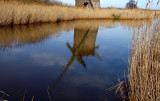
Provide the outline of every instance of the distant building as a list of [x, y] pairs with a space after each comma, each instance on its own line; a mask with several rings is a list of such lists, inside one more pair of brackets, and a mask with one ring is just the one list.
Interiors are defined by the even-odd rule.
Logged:
[[[87, 8], [92, 7], [91, 2], [90, 0], [75, 0], [75, 6], [78, 7], [89, 7]], [[100, 0], [92, 0], [94, 5], [96, 8], [100, 7]]]

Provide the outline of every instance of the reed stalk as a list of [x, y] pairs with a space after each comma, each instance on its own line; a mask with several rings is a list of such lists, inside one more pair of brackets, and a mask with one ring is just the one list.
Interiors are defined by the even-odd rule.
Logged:
[[143, 26], [145, 27], [141, 29], [139, 28], [137, 32], [133, 32], [132, 46], [132, 50], [130, 64], [129, 68], [128, 81], [128, 99], [131, 101], [159, 101], [160, 99], [160, 36], [160, 32], [159, 27], [160, 29], [159, 21], [157, 22], [157, 21], [152, 23], [154, 24], [151, 26]]

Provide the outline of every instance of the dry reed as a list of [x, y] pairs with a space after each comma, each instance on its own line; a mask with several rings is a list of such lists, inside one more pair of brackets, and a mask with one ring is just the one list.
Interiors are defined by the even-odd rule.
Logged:
[[112, 89], [117, 88], [115, 93], [121, 96], [124, 101], [159, 101], [160, 99], [160, 29], [159, 18], [152, 22], [152, 24], [146, 24], [143, 26], [137, 28], [133, 28], [132, 45], [131, 56], [129, 59], [128, 79], [129, 80], [120, 81], [120, 79], [118, 79], [119, 84], [109, 89]]
[[115, 16], [118, 16], [120, 20], [121, 19], [146, 19], [153, 18], [158, 15], [160, 14], [160, 11], [145, 10], [139, 9], [115, 9], [117, 8], [103, 9], [97, 8], [93, 10], [94, 9], [88, 8], [77, 8], [66, 6], [60, 6], [48, 4], [36, 3], [28, 3], [17, 1], [11, 1], [1, 0], [0, 3], [0, 26], [6, 25], [17, 24], [24, 24], [42, 22], [55, 22], [65, 20], [85, 19], [114, 19]]
[[[132, 47], [131, 60], [129, 69], [128, 86], [128, 99], [131, 101], [159, 101], [160, 99], [160, 36], [160, 32], [159, 27], [160, 29], [159, 21], [157, 22], [153, 22], [155, 23], [151, 26], [146, 26], [142, 29], [138, 29], [137, 34], [134, 33], [136, 32], [133, 32]], [[136, 39], [135, 37], [136, 35]]]

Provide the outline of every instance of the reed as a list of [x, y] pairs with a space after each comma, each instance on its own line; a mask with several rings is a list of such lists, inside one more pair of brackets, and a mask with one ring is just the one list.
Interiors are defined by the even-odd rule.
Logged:
[[108, 89], [112, 90], [115, 88], [117, 88], [115, 93], [121, 96], [121, 98], [125, 101], [159, 101], [160, 99], [160, 28], [159, 19], [152, 21], [152, 24], [147, 24], [142, 27], [142, 26], [137, 28], [133, 28], [132, 45], [131, 56], [129, 59], [128, 79], [128, 80], [121, 81], [119, 78], [118, 81], [119, 83], [115, 86]]
[[[139, 28], [137, 32], [133, 32], [132, 46], [132, 50], [130, 63], [128, 79], [128, 99], [131, 101], [159, 101], [160, 99], [160, 36], [160, 32], [159, 27], [160, 29], [159, 21], [157, 22], [153, 22], [155, 23], [151, 26], [144, 26], [144, 28], [140, 29]], [[136, 35], [136, 39], [135, 37]]]
[[34, 2], [30, 3], [18, 1], [11, 1], [1, 0], [0, 3], [0, 12], [1, 10], [0, 17], [0, 26], [10, 25], [19, 24], [25, 24], [41, 22], [54, 22], [67, 20], [84, 19], [114, 19], [114, 16], [119, 16], [119, 19], [150, 19], [160, 14], [160, 11], [156, 11], [139, 9], [118, 9], [114, 8], [102, 9], [98, 8], [94, 9], [90, 8], [78, 8], [60, 5], [56, 5], [39, 3]]

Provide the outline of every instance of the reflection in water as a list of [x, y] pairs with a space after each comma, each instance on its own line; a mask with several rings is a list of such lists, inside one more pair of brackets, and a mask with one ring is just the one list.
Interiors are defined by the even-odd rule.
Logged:
[[[76, 50], [82, 42], [83, 41], [85, 37], [87, 37], [85, 41], [79, 51], [79, 55], [80, 57], [85, 56], [90, 56], [88, 55], [93, 56], [95, 55], [95, 48], [99, 48], [95, 46], [96, 39], [98, 30], [98, 27], [93, 29], [94, 28], [88, 28], [86, 29], [78, 27], [75, 27], [74, 30], [74, 50]], [[92, 34], [88, 35], [89, 31], [90, 33]]]
[[[148, 20], [144, 21], [135, 20], [137, 21], [129, 21], [127, 20], [123, 21], [119, 21], [115, 22], [112, 20], [105, 20], [107, 21], [101, 20], [86, 21], [82, 20], [84, 21], [79, 21], [63, 22], [56, 24], [58, 23], [50, 24], [33, 24], [29, 25], [13, 26], [13, 28], [8, 27], [4, 27], [0, 28], [0, 48], [2, 49], [16, 47], [26, 44], [34, 44], [40, 42], [41, 42], [47, 38], [48, 38], [53, 35], [57, 35], [59, 33], [63, 30], [69, 31], [70, 30], [75, 26], [75, 32], [79, 29], [76, 28], [76, 26], [79, 26], [81, 29], [93, 27], [93, 29], [94, 29], [98, 30], [98, 26], [109, 27], [109, 28], [117, 25], [120, 24], [127, 27], [132, 28], [138, 27], [143, 25], [144, 24], [151, 24], [152, 21]], [[76, 36], [76, 32], [75, 35], [75, 39], [77, 35]], [[76, 47], [76, 43], [75, 41], [75, 45]], [[84, 35], [82, 34], [81, 34], [82, 36]], [[94, 37], [96, 35], [95, 33]], [[79, 40], [81, 40], [80, 38]]]
[[[114, 72], [116, 75], [117, 69], [123, 63], [118, 59], [123, 56], [126, 51], [122, 50], [122, 43], [117, 45], [118, 47], [110, 46], [114, 44], [107, 44], [113, 40], [117, 44], [117, 39], [110, 39], [106, 37], [101, 41], [106, 42], [105, 44], [101, 43], [99, 49], [96, 45], [98, 36], [101, 36], [101, 29], [111, 29], [116, 26], [120, 25], [129, 28], [136, 28], [145, 24], [145, 23], [150, 24], [151, 21], [138, 21], [140, 20], [132, 21], [127, 21], [99, 20], [95, 20], [89, 21], [84, 20], [80, 21], [72, 21], [64, 22], [49, 24], [38, 24], [18, 26], [13, 26], [13, 28], [7, 27], [0, 27], [0, 49], [3, 49], [4, 51], [0, 51], [1, 56], [0, 60], [0, 71], [5, 71], [0, 74], [0, 80], [4, 82], [0, 84], [0, 87], [4, 87], [6, 92], [6, 88], [9, 89], [7, 92], [12, 90], [11, 88], [23, 89], [25, 86], [27, 90], [30, 89], [34, 89], [28, 93], [32, 93], [29, 95], [34, 95], [40, 97], [45, 93], [46, 89], [46, 85], [51, 85], [59, 91], [56, 95], [61, 95], [56, 99], [62, 99], [62, 101], [66, 98], [74, 100], [71, 98], [76, 96], [75, 100], [78, 99], [89, 101], [93, 98], [100, 100], [104, 100], [103, 91], [107, 85], [113, 83], [112, 78]], [[62, 36], [61, 40], [65, 39], [67, 35], [61, 33], [67, 32], [71, 33], [74, 29], [74, 33], [69, 35], [75, 35], [68, 40], [72, 40], [73, 37], [73, 47], [71, 41], [66, 44], [66, 41], [59, 41], [58, 38]], [[34, 47], [25, 48], [23, 53], [17, 52], [15, 57], [15, 55], [9, 55], [15, 53], [13, 51], [15, 47], [20, 50], [27, 45], [31, 45], [34, 44]], [[68, 74], [73, 78], [67, 78], [64, 75], [68, 69], [73, 69], [72, 73]], [[42, 65], [44, 61], [44, 64], [46, 61], [50, 63], [54, 61], [54, 65]], [[41, 46], [36, 45], [37, 43], [41, 43], [45, 41], [45, 40], [50, 41]], [[63, 85], [59, 87], [64, 81], [62, 77], [66, 79], [66, 85], [63, 90]], [[100, 57], [98, 54], [100, 49], [105, 53]], [[66, 61], [60, 65], [56, 61]], [[14, 81], [12, 86], [8, 85], [10, 81]], [[91, 59], [92, 55], [99, 59]], [[77, 68], [82, 66], [87, 69], [80, 71], [84, 68]], [[17, 94], [13, 99], [21, 94], [22, 93], [15, 93]], [[104, 62], [96, 60], [103, 58]], [[87, 60], [82, 57], [90, 56]], [[87, 93], [92, 95], [88, 95], [88, 100], [86, 97]], [[77, 59], [79, 63], [73, 62]], [[7, 57], [5, 53], [10, 53]], [[73, 66], [74, 64], [76, 68], [70, 68]], [[66, 64], [65, 68], [63, 69], [64, 64]], [[117, 54], [117, 50], [121, 52]], [[92, 92], [94, 88], [96, 92]], [[18, 88], [19, 85], [23, 87]], [[41, 64], [37, 64], [39, 63], [38, 58]], [[70, 56], [69, 53], [73, 53]], [[9, 68], [13, 66], [15, 68]], [[50, 82], [54, 80], [56, 82]], [[80, 90], [82, 92], [76, 92]], [[110, 50], [113, 51], [115, 52], [110, 52]], [[56, 38], [55, 36], [60, 36]], [[5, 51], [7, 49], [10, 51]], [[38, 88], [33, 88], [36, 86]], [[43, 99], [47, 98], [45, 96]], [[122, 33], [115, 34], [121, 36], [118, 34]], [[104, 30], [105, 34], [106, 30]], [[33, 62], [36, 60], [37, 62]], [[110, 54], [110, 56], [107, 55]], [[69, 57], [71, 58], [65, 58]]]
[[51, 35], [48, 34], [48, 29], [46, 34], [45, 32], [42, 28], [41, 30], [41, 26], [39, 25], [32, 25], [28, 26], [16, 26], [12, 28], [5, 27], [0, 29], [0, 45], [1, 49], [12, 48], [14, 43], [14, 47], [18, 47], [23, 45], [26, 44], [34, 44], [40, 42], [46, 38], [47, 38]]
[[34, 25], [34, 24], [29, 25], [25, 26], [27, 25], [17, 26], [13, 26], [13, 28], [8, 27], [4, 27], [0, 28], [0, 49], [7, 50], [5, 49], [11, 48], [18, 47], [22, 46], [26, 44], [35, 44], [41, 42], [42, 42], [46, 39], [54, 35], [57, 36], [62, 30], [66, 30], [66, 31], [71, 29], [73, 27], [69, 28], [68, 27], [64, 25], [64, 26], [60, 24], [56, 24], [56, 23], [54, 24], [38, 24]]
[[[83, 53], [80, 54], [81, 50], [84, 49], [85, 45], [86, 42], [87, 44], [87, 41], [92, 32], [92, 27], [91, 29], [87, 30], [85, 34], [84, 32], [84, 36], [80, 37], [79, 36], [78, 39], [74, 39], [74, 43], [76, 43], [77, 42], [79, 38], [81, 38], [81, 39], [77, 45], [76, 46], [75, 44], [73, 49], [69, 44], [70, 43], [67, 43], [67, 47], [69, 48], [72, 53], [72, 58], [70, 59], [71, 61], [69, 61], [69, 64], [72, 64], [70, 62], [75, 59], [76, 57], [78, 61], [85, 67], [86, 67], [86, 65], [82, 58]], [[75, 37], [77, 33], [75, 31], [74, 35]], [[79, 35], [80, 35], [79, 33], [78, 37]]]
[[[78, 44], [81, 40], [80, 38], [78, 39], [79, 36], [82, 38], [85, 35], [80, 33], [86, 33], [84, 32], [88, 30], [87, 29], [88, 27], [88, 29], [92, 27], [95, 32], [96, 33], [96, 30], [98, 30], [98, 27], [105, 27], [110, 28], [118, 25], [119, 24], [120, 24], [129, 28], [134, 28], [139, 27], [145, 24], [149, 24], [150, 25], [152, 21], [151, 20], [141, 21], [142, 20], [131, 21], [127, 20], [123, 21], [103, 20], [93, 20], [91, 21], [81, 20], [79, 21], [72, 21], [56, 23], [49, 24], [43, 23], [45, 24], [34, 24], [17, 26], [13, 26], [13, 28], [9, 27], [1, 27], [0, 30], [0, 49], [6, 50], [4, 49], [15, 47], [19, 47], [26, 44], [33, 44], [37, 43], [42, 42], [46, 39], [54, 35], [56, 35], [57, 37], [58, 33], [59, 33], [64, 30], [64, 31], [68, 31], [74, 28], [75, 26], [75, 39], [78, 41], [75, 41], [74, 49], [75, 48], [76, 48]], [[82, 53], [84, 49], [86, 53], [85, 47], [90, 47], [91, 50], [91, 48], [90, 46], [94, 46], [95, 43], [92, 42], [92, 45], [88, 46], [87, 45], [87, 44], [84, 46], [80, 53]], [[92, 34], [92, 37], [96, 38], [96, 34]], [[78, 30], [82, 30], [79, 33], [78, 31]], [[81, 35], [77, 36], [78, 33]], [[79, 28], [76, 27], [79, 26]], [[93, 52], [92, 54], [95, 52], [91, 51]], [[86, 30], [83, 30], [84, 29], [86, 29]], [[89, 38], [88, 41], [90, 40]], [[85, 42], [88, 43], [90, 42]], [[91, 47], [93, 48], [95, 47]], [[90, 54], [91, 56], [91, 53]]]
[[82, 64], [84, 68], [86, 68], [86, 64], [83, 59], [82, 57], [85, 56], [90, 56], [88, 55], [94, 56], [95, 54], [95, 48], [96, 48], [95, 46], [96, 38], [98, 30], [98, 28], [93, 29], [92, 27], [88, 29], [74, 28], [74, 48], [72, 48], [69, 44], [68, 42], [67, 45], [67, 46], [70, 50], [72, 54], [72, 56], [69, 61], [62, 73], [61, 73], [59, 77], [56, 81], [57, 82], [53, 85], [54, 89], [56, 85], [60, 80], [63, 76], [67, 70], [71, 65], [76, 58], [79, 62], [80, 63]]

